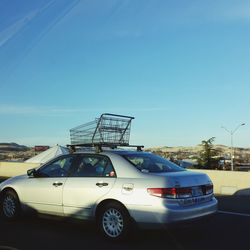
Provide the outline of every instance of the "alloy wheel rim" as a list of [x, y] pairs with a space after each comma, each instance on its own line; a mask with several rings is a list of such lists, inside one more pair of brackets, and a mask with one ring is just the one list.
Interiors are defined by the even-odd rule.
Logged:
[[7, 196], [6, 196], [3, 202], [3, 211], [5, 216], [11, 218], [9, 217], [13, 217], [15, 215], [16, 207], [15, 201], [13, 197], [9, 195]]
[[113, 208], [112, 208], [108, 210], [103, 214], [103, 221], [102, 219], [103, 228], [106, 234], [111, 237], [113, 238], [118, 237], [122, 233], [124, 225], [122, 214], [117, 210]]

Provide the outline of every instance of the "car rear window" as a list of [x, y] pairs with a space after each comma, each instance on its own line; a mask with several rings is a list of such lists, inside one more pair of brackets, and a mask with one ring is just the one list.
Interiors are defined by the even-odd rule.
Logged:
[[166, 159], [151, 153], [144, 153], [140, 154], [136, 153], [138, 154], [124, 154], [123, 157], [135, 166], [140, 171], [149, 173], [150, 172], [158, 173], [165, 172], [172, 172], [185, 171], [185, 170], [177, 165]]

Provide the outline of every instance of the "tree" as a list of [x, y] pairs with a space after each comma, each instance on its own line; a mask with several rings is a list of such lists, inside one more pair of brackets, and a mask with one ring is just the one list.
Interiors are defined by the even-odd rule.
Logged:
[[215, 137], [211, 137], [211, 138], [207, 140], [203, 140], [201, 144], [202, 148], [203, 149], [199, 152], [199, 156], [197, 157], [198, 165], [201, 168], [210, 169], [214, 169], [218, 167], [218, 163], [219, 159], [217, 156], [218, 156], [219, 150], [215, 149], [213, 143], [215, 139]]

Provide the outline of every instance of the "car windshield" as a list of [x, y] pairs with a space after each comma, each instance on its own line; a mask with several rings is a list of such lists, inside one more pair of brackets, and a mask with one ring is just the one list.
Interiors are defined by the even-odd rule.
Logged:
[[156, 173], [167, 172], [172, 172], [185, 171], [184, 169], [173, 163], [168, 160], [156, 155], [148, 153], [147, 154], [143, 153], [144, 154], [127, 154], [122, 156], [131, 163], [138, 169], [143, 172], [152, 172]]

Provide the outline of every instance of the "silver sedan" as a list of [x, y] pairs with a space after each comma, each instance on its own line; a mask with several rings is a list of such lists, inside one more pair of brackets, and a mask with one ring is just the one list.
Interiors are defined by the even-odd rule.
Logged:
[[11, 220], [17, 218], [25, 211], [32, 210], [44, 214], [78, 218], [85, 220], [95, 220], [102, 235], [110, 239], [117, 240], [127, 237], [135, 223], [140, 227], [147, 228], [164, 227], [169, 224], [203, 217], [215, 213], [217, 209], [217, 202], [213, 194], [213, 184], [206, 174], [189, 171], [182, 168], [165, 159], [153, 154], [139, 151], [109, 150], [98, 153], [91, 151], [60, 156], [38, 168], [29, 170], [26, 175], [19, 176], [11, 178], [0, 184], [1, 213], [4, 218]]

